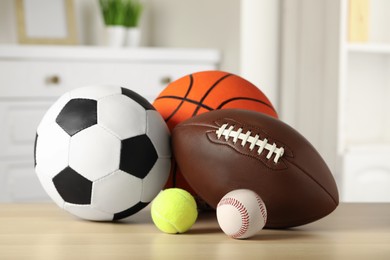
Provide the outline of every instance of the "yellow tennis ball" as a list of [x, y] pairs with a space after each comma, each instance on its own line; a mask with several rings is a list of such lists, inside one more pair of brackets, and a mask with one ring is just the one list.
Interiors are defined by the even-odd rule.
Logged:
[[157, 196], [153, 201], [151, 207], [151, 215], [154, 223], [158, 229], [166, 233], [174, 234], [177, 233], [183, 233], [189, 230], [195, 222], [198, 214], [197, 210], [197, 206], [195, 200], [191, 194], [186, 191], [182, 189], [176, 188], [171, 188], [160, 192]]

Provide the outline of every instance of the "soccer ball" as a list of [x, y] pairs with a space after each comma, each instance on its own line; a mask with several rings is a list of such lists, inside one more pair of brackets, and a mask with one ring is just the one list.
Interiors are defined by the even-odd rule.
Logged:
[[147, 100], [129, 89], [112, 86], [95, 86], [76, 89], [65, 94], [58, 99], [46, 113], [37, 129], [34, 152], [35, 162], [35, 170], [43, 187], [58, 206], [79, 217], [85, 219], [99, 221], [117, 220], [130, 216], [143, 208], [156, 196], [166, 183], [169, 174], [171, 161], [170, 136], [168, 128], [160, 115]]

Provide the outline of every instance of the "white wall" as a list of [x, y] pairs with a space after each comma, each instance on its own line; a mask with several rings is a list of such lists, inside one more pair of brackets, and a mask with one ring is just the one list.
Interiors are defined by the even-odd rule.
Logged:
[[[220, 69], [235, 73], [239, 73], [240, 38], [240, 0], [142, 0], [145, 4], [145, 11], [141, 22], [141, 26], [143, 30], [142, 43], [145, 46], [197, 48], [216, 48], [222, 51], [223, 57]], [[99, 45], [103, 44], [104, 34], [104, 29], [98, 5], [98, 0], [74, 0], [79, 39], [79, 43], [85, 45]], [[17, 30], [14, 4], [14, 0], [0, 0], [0, 43], [17, 43]]]
[[279, 37], [280, 27], [280, 0], [241, 0], [240, 50], [240, 71], [242, 76], [256, 85], [265, 93], [277, 110], [279, 111], [279, 63], [280, 41]]
[[16, 43], [17, 41], [17, 33], [16, 18], [15, 14], [14, 1], [12, 0], [1, 0], [0, 3], [0, 44], [5, 43]]
[[318, 150], [334, 174], [338, 169], [338, 163], [339, 159], [337, 155], [338, 137], [338, 115], [339, 71], [340, 62], [339, 49], [339, 43], [341, 35], [339, 29], [340, 16], [338, 11], [340, 2], [332, 0], [323, 1], [303, 0], [284, 0], [282, 6], [283, 28], [282, 32], [281, 87], [280, 95], [281, 101], [280, 112], [284, 121], [291, 125], [307, 138]]
[[150, 44], [153, 46], [176, 47], [195, 47], [216, 48], [222, 51], [223, 57], [221, 69], [235, 73], [239, 73], [240, 25], [240, 0], [151, 0], [149, 19], [150, 25]]

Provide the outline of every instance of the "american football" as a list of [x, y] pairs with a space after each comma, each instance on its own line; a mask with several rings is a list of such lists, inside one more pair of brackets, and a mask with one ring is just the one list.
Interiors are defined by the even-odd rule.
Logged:
[[268, 213], [267, 228], [286, 228], [306, 224], [317, 220], [329, 214], [337, 207], [339, 200], [337, 186], [330, 170], [321, 156], [306, 138], [291, 127], [279, 120], [258, 112], [234, 109], [212, 111], [186, 120], [176, 126], [172, 134], [172, 147], [175, 158], [184, 176], [188, 182], [201, 198], [214, 208], [225, 194], [236, 189], [250, 189], [259, 194], [267, 206]]

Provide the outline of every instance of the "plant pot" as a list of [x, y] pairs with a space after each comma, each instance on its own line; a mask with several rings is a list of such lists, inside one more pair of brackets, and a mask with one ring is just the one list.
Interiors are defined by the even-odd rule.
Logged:
[[141, 36], [141, 32], [140, 28], [136, 27], [131, 27], [126, 29], [126, 38], [125, 45], [129, 47], [139, 47], [140, 45]]
[[122, 26], [107, 26], [106, 29], [106, 42], [107, 46], [112, 47], [123, 47], [125, 42], [126, 30], [126, 28]]

